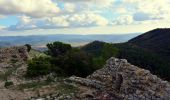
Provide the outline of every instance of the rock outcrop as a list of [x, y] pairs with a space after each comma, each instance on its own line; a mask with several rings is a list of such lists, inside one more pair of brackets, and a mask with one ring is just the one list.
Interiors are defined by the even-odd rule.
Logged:
[[26, 62], [29, 56], [27, 51], [27, 47], [25, 46], [20, 46], [18, 47], [14, 47], [4, 48], [0, 48], [0, 88], [3, 87], [4, 87], [4, 82], [7, 81], [11, 81], [15, 84], [19, 83], [18, 82], [18, 78], [20, 77], [23, 77], [24, 72], [25, 72], [27, 67], [25, 62]]
[[71, 81], [81, 89], [82, 87], [89, 91], [80, 91], [77, 96], [78, 99], [86, 99], [105, 100], [170, 100], [170, 84], [166, 81], [161, 80], [161, 79], [154, 75], [153, 75], [147, 70], [142, 69], [127, 62], [127, 60], [123, 59], [119, 59], [112, 57], [107, 62], [105, 66], [101, 69], [96, 71], [91, 75], [90, 75], [86, 78], [75, 77], [75, 76], [69, 78], [69, 81]]
[[22, 47], [18, 47], [4, 48], [0, 48], [0, 68], [11, 67], [11, 63], [20, 62], [26, 61], [28, 59], [28, 55], [27, 48], [26, 46], [20, 46]]

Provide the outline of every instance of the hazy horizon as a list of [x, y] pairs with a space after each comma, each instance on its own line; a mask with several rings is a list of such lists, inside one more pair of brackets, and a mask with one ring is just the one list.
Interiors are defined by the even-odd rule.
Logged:
[[85, 35], [66, 34], [62, 34], [42, 35], [38, 35], [22, 36], [0, 36], [0, 45], [1, 47], [22, 45], [27, 44], [31, 44], [33, 46], [38, 47], [42, 47], [46, 45], [48, 43], [56, 41], [59, 41], [71, 44], [73, 46], [81, 46], [93, 41], [100, 41], [112, 43], [119, 43], [126, 42], [131, 39], [141, 34], [139, 33], [135, 33], [137, 34], [115, 34], [117, 35], [109, 34], [103, 34], [95, 35], [97, 34]]

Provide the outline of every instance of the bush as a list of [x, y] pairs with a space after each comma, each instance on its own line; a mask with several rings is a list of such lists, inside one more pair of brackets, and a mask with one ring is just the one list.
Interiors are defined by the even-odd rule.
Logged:
[[31, 77], [45, 75], [49, 74], [51, 71], [51, 66], [52, 66], [49, 61], [49, 58], [47, 57], [36, 57], [32, 59], [33, 60], [28, 61], [27, 76]]
[[28, 53], [31, 49], [32, 48], [30, 44], [25, 44], [25, 45], [27, 48]]
[[96, 68], [93, 63], [93, 61], [92, 56], [85, 52], [80, 50], [81, 49], [76, 48], [72, 48], [70, 45], [59, 42], [53, 42], [55, 43], [47, 44], [48, 50], [49, 48], [48, 53], [52, 56], [50, 57], [36, 57], [29, 61], [28, 60], [27, 76], [31, 77], [35, 77], [43, 75], [46, 75], [50, 73], [54, 73], [58, 76], [64, 76], [64, 77], [68, 76], [77, 75], [75, 76], [85, 77], [93, 72]]
[[65, 56], [64, 60], [64, 64], [61, 66], [66, 74], [69, 76], [74, 75], [82, 77], [85, 77], [90, 74], [95, 70], [93, 64], [91, 56], [86, 53], [82, 51], [77, 51], [79, 52], [70, 52]]
[[47, 46], [48, 49], [47, 54], [48, 54], [54, 57], [58, 57], [57, 56], [65, 54], [67, 52], [72, 49], [71, 45], [70, 44], [66, 44], [61, 42], [55, 42], [51, 43], [48, 43]]
[[12, 81], [7, 81], [6, 80], [5, 85], [6, 88], [14, 84], [13, 83]]
[[50, 73], [56, 73], [57, 76], [65, 76], [63, 77], [75, 75], [78, 76], [85, 77], [93, 72], [95, 69], [93, 65], [92, 59], [91, 56], [86, 53], [82, 51], [71, 51], [66, 54], [62, 56], [54, 57], [47, 57], [49, 58], [43, 57], [38, 57], [34, 58], [28, 62], [27, 75], [27, 76], [31, 77], [35, 77], [49, 74]]

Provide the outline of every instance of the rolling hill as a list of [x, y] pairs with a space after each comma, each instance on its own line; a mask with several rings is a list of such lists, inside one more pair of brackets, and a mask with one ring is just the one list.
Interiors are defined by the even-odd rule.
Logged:
[[98, 66], [101, 66], [105, 60], [112, 56], [117, 57], [122, 59], [126, 59], [131, 63], [138, 66], [142, 66], [142, 68], [146, 69], [151, 71], [151, 73], [159, 76], [164, 79], [169, 80], [170, 80], [170, 36], [170, 29], [156, 29], [151, 31], [150, 31], [143, 34], [132, 39], [125, 43], [120, 43], [114, 44], [97, 41], [92, 42], [82, 47], [82, 51], [83, 50], [93, 55], [94, 56], [94, 60]]
[[163, 57], [167, 57], [165, 58], [170, 60], [170, 29], [154, 29], [156, 30], [152, 30], [136, 37], [128, 41], [128, 43], [130, 43], [134, 45], [138, 46], [142, 48], [150, 50]]

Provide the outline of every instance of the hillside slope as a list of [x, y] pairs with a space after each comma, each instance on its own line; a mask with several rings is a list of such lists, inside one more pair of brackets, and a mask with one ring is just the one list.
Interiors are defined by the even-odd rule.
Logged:
[[130, 40], [129, 40], [128, 44], [129, 43], [139, 46], [139, 47], [147, 49], [160, 55], [161, 56], [165, 57], [170, 60], [170, 29], [156, 29], [145, 33]]
[[87, 46], [82, 47], [82, 51], [83, 50], [88, 53], [93, 55], [94, 61], [99, 67], [99, 68], [104, 64], [106, 60], [112, 56], [123, 59], [126, 59], [132, 64], [140, 67], [151, 71], [151, 73], [157, 75], [162, 78], [168, 80], [170, 80], [170, 64], [168, 60], [163, 58], [163, 57], [151, 51], [135, 45], [129, 43], [113, 44], [97, 41], [95, 41], [91, 43], [86, 45]]

